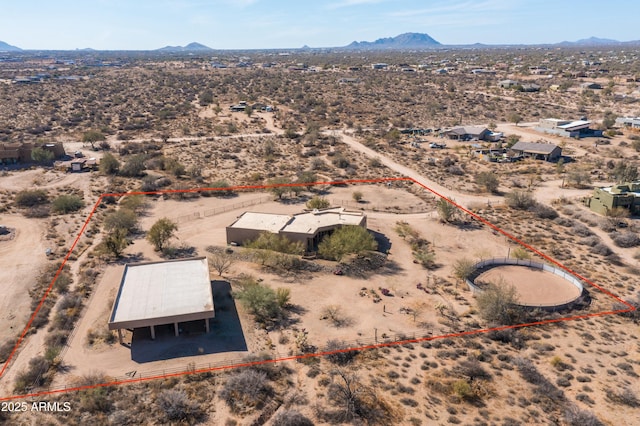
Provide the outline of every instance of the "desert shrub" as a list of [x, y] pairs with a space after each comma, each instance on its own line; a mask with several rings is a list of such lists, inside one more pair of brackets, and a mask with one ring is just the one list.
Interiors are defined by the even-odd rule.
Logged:
[[284, 311], [278, 302], [277, 293], [271, 288], [254, 281], [247, 281], [243, 286], [242, 290], [237, 293], [237, 298], [254, 316], [256, 321], [262, 323], [271, 323], [278, 320], [283, 317]]
[[272, 390], [268, 382], [266, 373], [257, 371], [252, 369], [244, 369], [228, 378], [221, 391], [220, 396], [227, 404], [233, 413], [245, 413], [264, 404], [265, 400], [272, 394]]
[[455, 164], [447, 168], [447, 173], [458, 176], [462, 176], [465, 174], [465, 170], [459, 165]]
[[576, 235], [583, 237], [588, 237], [594, 234], [592, 232], [588, 227], [580, 223], [575, 223], [571, 229], [571, 232]]
[[24, 190], [17, 193], [14, 199], [15, 204], [19, 207], [26, 208], [32, 207], [46, 203], [48, 199], [47, 193], [43, 190]]
[[300, 242], [293, 242], [284, 236], [268, 232], [262, 232], [256, 240], [251, 241], [244, 243], [244, 246], [255, 249], [267, 250], [290, 254], [302, 254], [304, 250], [303, 244]]
[[50, 366], [50, 364], [44, 356], [36, 356], [29, 361], [27, 369], [22, 371], [17, 374], [14, 384], [16, 392], [23, 392], [32, 386], [42, 386], [47, 383], [48, 378], [46, 374]]
[[640, 245], [640, 237], [636, 233], [632, 232], [624, 232], [622, 233], [616, 233], [612, 238], [614, 243], [619, 247], [626, 248], [635, 247]]
[[599, 254], [597, 255], [607, 256], [613, 253], [611, 249], [604, 243], [600, 242], [601, 243], [598, 243], [592, 247], [591, 247], [589, 251], [593, 254]]
[[491, 379], [491, 375], [487, 372], [476, 358], [469, 358], [469, 359], [461, 361], [455, 366], [453, 372], [464, 377], [471, 381], [478, 379], [482, 379], [486, 380]]
[[499, 186], [499, 180], [495, 173], [487, 171], [483, 172], [480, 172], [475, 178], [476, 183], [480, 186], [485, 188], [485, 190], [492, 193], [496, 192]]
[[175, 421], [196, 420], [201, 417], [202, 417], [203, 413], [198, 404], [189, 400], [187, 394], [181, 390], [167, 389], [159, 393], [157, 397], [156, 402], [162, 413], [164, 418], [161, 420]]
[[454, 276], [459, 279], [463, 281], [467, 279], [474, 272], [475, 268], [475, 263], [471, 260], [467, 258], [457, 259], [454, 263], [453, 268]]
[[332, 161], [333, 165], [339, 168], [345, 169], [349, 167], [351, 165], [348, 159], [341, 154], [335, 156]]
[[11, 338], [3, 343], [0, 347], [0, 363], [4, 363], [8, 358], [13, 350], [17, 341], [17, 339], [15, 338]]
[[102, 174], [109, 175], [114, 175], [118, 174], [120, 167], [120, 162], [116, 159], [114, 155], [110, 153], [105, 153], [103, 157], [100, 161], [99, 169]]
[[633, 391], [628, 387], [627, 387], [619, 391], [608, 389], [605, 390], [607, 399], [613, 402], [621, 405], [625, 405], [631, 407], [640, 407], [640, 400]]
[[590, 247], [595, 247], [598, 243], [602, 242], [598, 236], [593, 235], [588, 237], [583, 238], [580, 240], [580, 244]]
[[85, 205], [81, 197], [75, 195], [71, 195], [63, 194], [58, 197], [53, 201], [52, 206], [52, 211], [61, 214], [65, 214], [79, 210]]
[[367, 229], [360, 226], [343, 226], [322, 240], [318, 247], [318, 251], [321, 256], [339, 261], [347, 254], [360, 254], [367, 251], [377, 250], [377, 243], [373, 236], [369, 233]]
[[97, 388], [89, 389], [85, 391], [80, 395], [79, 410], [90, 413], [108, 413], [112, 411], [114, 406], [113, 396], [106, 388], [98, 387]]
[[505, 201], [508, 206], [512, 208], [522, 210], [526, 210], [531, 208], [537, 203], [530, 192], [520, 190], [516, 190], [507, 194], [505, 197]]
[[332, 339], [327, 342], [325, 349], [326, 352], [333, 352], [325, 356], [331, 362], [338, 365], [345, 365], [351, 362], [357, 355], [358, 351], [353, 350], [341, 351], [342, 350], [349, 349], [349, 345], [345, 342], [334, 339]]
[[338, 327], [344, 327], [349, 325], [352, 323], [351, 319], [347, 317], [344, 313], [342, 308], [338, 305], [327, 305], [322, 309], [320, 319], [323, 320], [329, 320], [333, 326]]
[[[456, 220], [458, 213], [458, 208], [454, 204], [443, 198], [439, 198], [436, 204], [436, 208], [441, 221], [447, 223], [453, 222]], [[452, 202], [455, 202], [455, 200], [451, 199]]]
[[330, 203], [327, 199], [323, 197], [316, 196], [307, 201], [306, 206], [309, 209], [324, 209], [329, 207]]
[[480, 315], [490, 323], [505, 325], [515, 324], [521, 322], [523, 313], [521, 307], [517, 306], [518, 299], [516, 290], [514, 286], [501, 282], [496, 283], [490, 283], [475, 297]]
[[120, 209], [110, 213], [105, 216], [104, 226], [107, 231], [113, 231], [117, 229], [125, 229], [128, 233], [132, 233], [136, 231], [138, 226], [138, 220], [137, 216], [133, 211], [126, 209]]
[[272, 426], [312, 426], [315, 424], [313, 422], [302, 414], [297, 411], [293, 410], [286, 411], [280, 411], [273, 419]]
[[137, 154], [128, 158], [125, 164], [120, 170], [120, 175], [128, 177], [139, 177], [144, 175], [145, 168], [145, 161], [147, 157], [145, 154]]
[[556, 210], [549, 206], [540, 203], [536, 203], [530, 210], [537, 216], [542, 219], [555, 219], [559, 216]]
[[578, 406], [573, 405], [565, 411], [564, 416], [567, 426], [601, 426], [605, 425], [592, 413], [584, 410], [581, 410]]

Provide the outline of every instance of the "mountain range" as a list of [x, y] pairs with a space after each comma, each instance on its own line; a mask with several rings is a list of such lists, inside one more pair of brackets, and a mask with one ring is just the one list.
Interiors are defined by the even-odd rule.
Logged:
[[195, 42], [193, 42], [185, 46], [166, 46], [155, 51], [162, 52], [174, 53], [181, 52], [198, 52], [209, 51], [214, 50], [209, 47], [202, 44]]
[[[363, 50], [392, 50], [415, 49], [427, 49], [451, 47], [475, 47], [479, 48], [497, 46], [509, 46], [509, 44], [495, 45], [490, 45], [477, 43], [464, 45], [445, 45], [441, 43], [425, 33], [416, 33], [408, 32], [394, 37], [380, 38], [374, 41], [355, 41], [346, 46], [338, 47], [333, 47], [336, 49]], [[622, 42], [617, 40], [603, 38], [591, 37], [590, 38], [582, 39], [575, 41], [565, 41], [558, 43], [545, 45], [550, 46], [571, 47], [639, 45], [640, 40]], [[166, 46], [153, 51], [158, 52], [173, 53], [204, 52], [213, 51], [214, 49], [200, 43], [192, 42], [185, 46]], [[0, 40], [0, 52], [18, 52], [24, 49], [14, 46]], [[301, 49], [310, 49], [307, 45]]]
[[384, 38], [380, 38], [372, 42], [364, 41], [359, 42], [355, 41], [343, 48], [350, 49], [400, 49], [423, 48], [429, 48], [442, 46], [443, 45], [427, 34], [421, 33], [405, 33], [394, 37]]

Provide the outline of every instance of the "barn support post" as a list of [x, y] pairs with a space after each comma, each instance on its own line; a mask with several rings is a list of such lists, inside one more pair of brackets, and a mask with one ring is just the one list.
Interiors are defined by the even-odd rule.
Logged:
[[120, 344], [123, 344], [123, 341], [122, 330], [120, 329], [117, 330], [118, 335], [118, 339]]
[[155, 340], [155, 328], [152, 324], [150, 327], [151, 335], [152, 340]]
[[174, 324], [174, 328], [176, 338], [178, 335], [179, 337], [179, 330], [178, 323], [176, 322]]
[[209, 333], [210, 330], [209, 319], [207, 318], [204, 319], [205, 323], [205, 328], [207, 333]]

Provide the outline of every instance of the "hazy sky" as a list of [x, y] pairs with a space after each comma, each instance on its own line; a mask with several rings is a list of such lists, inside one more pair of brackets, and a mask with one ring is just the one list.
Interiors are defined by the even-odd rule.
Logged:
[[632, 0], [330, 0], [326, 1], [302, 0], [32, 0], [28, 1], [0, 0], [0, 40], [25, 49], [73, 49], [90, 47], [96, 49], [154, 49], [168, 45], [184, 45], [196, 41], [215, 49], [277, 48], [342, 46], [354, 41], [373, 40], [406, 32], [427, 33], [443, 44], [469, 44], [477, 42], [490, 44], [551, 43], [594, 36], [624, 41], [640, 39], [637, 29], [639, 14]]

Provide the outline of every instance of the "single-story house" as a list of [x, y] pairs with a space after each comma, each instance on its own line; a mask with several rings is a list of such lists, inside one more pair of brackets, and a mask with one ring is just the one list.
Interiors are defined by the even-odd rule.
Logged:
[[640, 129], [640, 117], [620, 117], [616, 119], [616, 123], [623, 126], [627, 128], [636, 129]]
[[226, 228], [227, 243], [240, 245], [248, 241], [255, 240], [263, 231], [281, 235], [295, 242], [302, 242], [306, 251], [310, 252], [316, 250], [319, 243], [326, 235], [330, 234], [340, 227], [347, 225], [360, 226], [366, 228], [366, 215], [362, 212], [348, 211], [341, 207], [318, 210], [292, 215], [249, 212], [245, 212]]
[[517, 81], [509, 79], [505, 79], [507, 80], [503, 80], [498, 83], [498, 86], [502, 88], [509, 89], [520, 85], [521, 84]]
[[19, 142], [13, 143], [0, 143], [0, 164], [6, 164], [29, 163], [33, 161], [31, 157], [33, 149], [38, 148], [51, 152], [55, 159], [63, 157], [65, 154], [63, 144], [59, 142], [53, 143], [35, 143], [27, 142], [23, 143]]
[[601, 85], [598, 83], [590, 82], [580, 83], [580, 88], [583, 90], [597, 90], [602, 89], [602, 85]]
[[521, 86], [522, 88], [521, 90], [524, 92], [536, 92], [540, 91], [541, 87], [540, 85], [533, 83], [526, 83]]
[[209, 320], [215, 316], [212, 288], [207, 257], [199, 257], [166, 261], [126, 264], [108, 323], [109, 330], [117, 330], [120, 343], [122, 343], [122, 329], [150, 328], [151, 339], [155, 339], [157, 326], [173, 325], [174, 335], [178, 336], [180, 331], [179, 323], [203, 320], [205, 332], [209, 332]]
[[502, 133], [495, 133], [484, 127], [480, 126], [458, 126], [441, 132], [440, 136], [447, 137], [452, 140], [464, 141], [481, 140], [493, 142], [499, 141], [503, 135]]
[[544, 133], [553, 134], [566, 137], [578, 138], [585, 137], [597, 137], [602, 136], [602, 130], [590, 129], [591, 121], [585, 120], [578, 120], [574, 121], [568, 120], [564, 120], [553, 118], [549, 118], [540, 120], [539, 125], [534, 129]]
[[547, 161], [554, 161], [560, 158], [562, 154], [562, 149], [556, 145], [548, 143], [532, 143], [519, 141], [510, 148], [513, 155], [511, 156], [540, 159]]
[[244, 112], [246, 109], [248, 105], [246, 101], [240, 101], [238, 104], [232, 105], [229, 107], [231, 112]]

